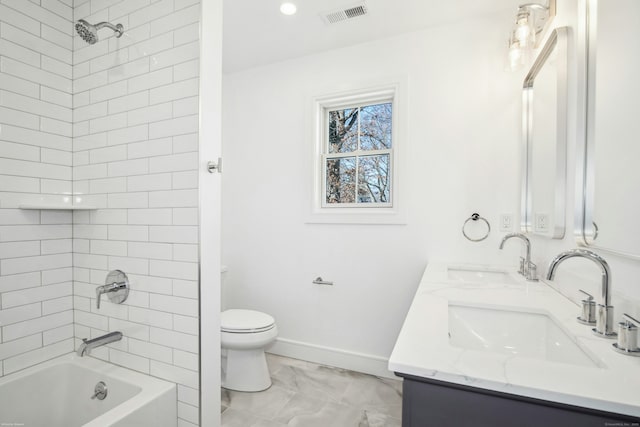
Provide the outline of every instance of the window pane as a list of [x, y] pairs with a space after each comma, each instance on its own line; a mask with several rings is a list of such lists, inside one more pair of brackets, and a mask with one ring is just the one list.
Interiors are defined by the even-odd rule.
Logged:
[[341, 203], [355, 203], [356, 171], [356, 161], [355, 157], [347, 157], [349, 158], [327, 159], [326, 166], [326, 202], [330, 204]]
[[359, 108], [349, 109], [330, 111], [329, 116], [328, 130], [329, 134], [329, 153], [340, 153], [351, 152], [357, 150], [357, 142], [358, 122]]
[[390, 149], [392, 144], [392, 103], [379, 104], [367, 106], [360, 109], [360, 126], [361, 130], [360, 147], [361, 150], [371, 150]]
[[381, 155], [379, 156], [364, 156], [359, 158], [359, 168], [358, 199], [357, 203], [386, 203], [390, 202], [390, 190], [389, 173], [390, 155]]

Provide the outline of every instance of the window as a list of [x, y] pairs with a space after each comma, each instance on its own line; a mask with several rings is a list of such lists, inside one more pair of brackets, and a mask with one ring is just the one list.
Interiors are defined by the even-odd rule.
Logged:
[[400, 83], [314, 98], [315, 123], [314, 130], [312, 209], [308, 222], [335, 223], [404, 224], [404, 215], [400, 210], [400, 170], [401, 162], [399, 147], [405, 120], [401, 113], [403, 104], [399, 103], [399, 88], [404, 87]]
[[375, 104], [354, 105], [337, 109], [325, 108], [325, 142], [323, 158], [324, 180], [323, 192], [324, 206], [375, 207], [385, 207], [391, 205], [392, 178], [391, 174], [392, 160], [392, 143], [393, 102], [389, 101]]

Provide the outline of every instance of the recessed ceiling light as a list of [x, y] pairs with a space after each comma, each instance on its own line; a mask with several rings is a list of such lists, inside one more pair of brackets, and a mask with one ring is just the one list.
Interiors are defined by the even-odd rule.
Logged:
[[295, 14], [297, 10], [297, 6], [293, 3], [287, 2], [281, 4], [280, 9], [281, 13], [285, 14], [286, 15], [291, 15]]

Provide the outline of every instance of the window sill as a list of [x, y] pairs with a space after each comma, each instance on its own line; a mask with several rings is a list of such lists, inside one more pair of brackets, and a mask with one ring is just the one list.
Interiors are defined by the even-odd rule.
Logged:
[[376, 209], [347, 209], [336, 212], [337, 208], [324, 210], [318, 209], [308, 214], [304, 224], [342, 224], [365, 225], [407, 225], [406, 215], [400, 212], [385, 210], [384, 212], [376, 211]]

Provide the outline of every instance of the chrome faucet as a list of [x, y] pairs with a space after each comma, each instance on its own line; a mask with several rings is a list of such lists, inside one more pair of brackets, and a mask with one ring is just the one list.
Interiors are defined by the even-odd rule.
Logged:
[[108, 344], [122, 339], [123, 334], [119, 331], [115, 331], [98, 337], [93, 339], [89, 340], [85, 338], [80, 346], [77, 351], [77, 355], [83, 357], [81, 356], [89, 355], [91, 350], [94, 348]]
[[524, 234], [518, 233], [512, 233], [506, 235], [502, 240], [500, 244], [499, 249], [503, 249], [505, 242], [511, 238], [517, 238], [521, 239], [525, 243], [526, 251], [526, 258], [520, 257], [520, 265], [518, 273], [522, 275], [529, 281], [538, 281], [537, 274], [537, 266], [531, 260], [531, 245], [530, 241]]
[[596, 326], [592, 331], [597, 335], [604, 338], [614, 338], [617, 334], [613, 330], [614, 323], [613, 320], [613, 306], [610, 305], [611, 293], [611, 273], [608, 263], [600, 256], [592, 251], [581, 249], [574, 249], [560, 253], [554, 258], [549, 265], [547, 276], [547, 280], [554, 280], [555, 272], [559, 264], [565, 260], [574, 257], [579, 257], [588, 259], [599, 265], [602, 271], [601, 288], [601, 303], [597, 305], [596, 322]]

